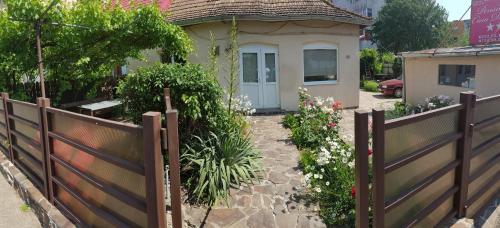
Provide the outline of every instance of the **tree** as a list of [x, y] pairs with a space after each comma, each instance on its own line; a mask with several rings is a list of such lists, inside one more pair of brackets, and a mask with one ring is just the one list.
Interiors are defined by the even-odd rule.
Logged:
[[[42, 44], [47, 85], [47, 95], [56, 105], [64, 98], [66, 102], [73, 101], [79, 97], [92, 96], [103, 82], [107, 80], [111, 74], [111, 70], [116, 66], [125, 64], [127, 58], [141, 58], [140, 50], [161, 48], [170, 55], [183, 59], [191, 50], [191, 43], [186, 33], [178, 26], [166, 22], [160, 10], [155, 6], [138, 6], [126, 11], [119, 7], [111, 7], [110, 1], [94, 0], [81, 0], [74, 3], [59, 3], [49, 11], [44, 18], [42, 31]], [[28, 99], [33, 100], [40, 93], [36, 82], [38, 75], [35, 42], [34, 22], [38, 20], [52, 0], [6, 0], [6, 10], [0, 11], [0, 73], [0, 86], [5, 85], [2, 89], [12, 93], [22, 93], [28, 95]]]
[[443, 28], [448, 25], [447, 20], [448, 16], [447, 11], [433, 0], [388, 0], [386, 5], [381, 10], [372, 30], [373, 36], [372, 40], [383, 50], [398, 53], [404, 51], [413, 51], [438, 47], [444, 35]]

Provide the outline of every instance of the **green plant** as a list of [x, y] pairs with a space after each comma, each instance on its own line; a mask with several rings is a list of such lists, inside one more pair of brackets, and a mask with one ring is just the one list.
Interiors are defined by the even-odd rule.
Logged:
[[186, 152], [182, 155], [182, 159], [187, 166], [191, 168], [193, 173], [187, 181], [187, 186], [194, 194], [191, 199], [199, 203], [206, 203], [212, 206], [222, 200], [227, 202], [230, 188], [236, 186], [253, 184], [254, 180], [259, 179], [259, 172], [261, 168], [259, 161], [261, 157], [260, 153], [253, 149], [252, 145], [248, 136], [241, 136], [241, 132], [237, 130], [233, 130], [219, 135], [211, 132], [205, 137], [194, 136], [193, 143], [188, 146]]
[[26, 204], [22, 204], [20, 207], [20, 210], [23, 212], [29, 212], [30, 210], [30, 206]]
[[364, 90], [368, 92], [378, 92], [378, 83], [375, 81], [364, 81], [363, 84], [363, 90]]
[[414, 113], [414, 107], [411, 105], [403, 102], [399, 102], [399, 101], [395, 103], [393, 108], [385, 112], [385, 119], [389, 120], [390, 119], [394, 119], [410, 115]]
[[[167, 22], [157, 6], [149, 5], [142, 5], [125, 10], [120, 7], [110, 7], [111, 0], [86, 0], [84, 1], [71, 1], [71, 4], [66, 1], [58, 1], [57, 5], [47, 12], [42, 29], [42, 42], [46, 81], [47, 96], [51, 99], [51, 103], [56, 105], [62, 102], [70, 102], [95, 96], [105, 82], [109, 81], [112, 69], [119, 65], [125, 64], [128, 58], [142, 58], [141, 51], [147, 49], [163, 49], [163, 52], [182, 60], [192, 49], [191, 40], [181, 27]], [[6, 7], [0, 11], [0, 76], [0, 85], [4, 91], [29, 100], [34, 101], [36, 97], [40, 96], [38, 80], [38, 73], [35, 43], [35, 34], [32, 21], [38, 20], [52, 0], [4, 0]]]
[[282, 123], [285, 128], [290, 128], [288, 129], [296, 128], [298, 124], [298, 120], [294, 113], [289, 113], [283, 117], [283, 119]]
[[188, 64], [183, 65], [179, 64], [158, 64], [153, 66], [140, 69], [133, 74], [128, 75], [125, 79], [120, 82], [118, 87], [117, 92], [127, 108], [127, 116], [137, 123], [141, 121], [142, 114], [148, 111], [158, 111], [163, 112], [165, 109], [163, 99], [163, 88], [171, 88], [171, 104], [179, 111], [180, 131], [182, 136], [189, 135], [197, 131], [206, 129], [215, 131], [218, 128], [223, 128], [225, 119], [229, 118], [222, 109], [222, 98], [223, 94], [222, 90], [216, 81], [204, 71], [200, 65]]

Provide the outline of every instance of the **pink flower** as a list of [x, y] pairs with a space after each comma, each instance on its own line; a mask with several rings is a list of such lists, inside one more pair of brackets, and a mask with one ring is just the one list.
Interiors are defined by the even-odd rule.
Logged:
[[329, 122], [327, 126], [331, 128], [333, 128], [337, 126], [337, 124], [335, 122], [331, 122], [330, 124]]
[[336, 101], [332, 106], [333, 110], [337, 110], [341, 107], [342, 103], [338, 101]]
[[372, 149], [368, 149], [368, 154], [369, 156], [373, 154], [373, 153]]

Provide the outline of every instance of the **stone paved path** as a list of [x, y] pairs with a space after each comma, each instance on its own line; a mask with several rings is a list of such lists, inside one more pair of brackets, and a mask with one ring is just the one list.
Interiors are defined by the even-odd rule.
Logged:
[[[381, 93], [366, 92], [360, 89], [359, 106], [357, 109], [351, 109], [343, 110], [342, 115], [343, 119], [340, 123], [341, 129], [341, 135], [349, 135], [354, 136], [354, 112], [358, 110], [369, 111], [375, 108], [381, 108], [387, 110], [393, 108], [395, 103], [402, 100], [397, 98], [383, 96]], [[353, 143], [353, 141], [350, 142]]]
[[289, 140], [289, 131], [281, 126], [282, 114], [272, 116], [252, 116], [252, 124], [253, 138], [256, 148], [262, 152], [263, 158], [264, 176], [260, 183], [248, 188], [233, 191], [229, 208], [224, 206], [213, 207], [210, 211], [206, 208], [194, 207], [187, 205], [183, 206], [185, 222], [193, 227], [228, 227], [241, 228], [245, 227], [254, 228], [290, 228], [299, 227], [303, 228], [314, 227], [325, 227], [322, 221], [316, 214], [317, 206], [308, 204], [301, 198], [303, 189], [301, 185], [302, 175], [298, 167], [299, 152]]

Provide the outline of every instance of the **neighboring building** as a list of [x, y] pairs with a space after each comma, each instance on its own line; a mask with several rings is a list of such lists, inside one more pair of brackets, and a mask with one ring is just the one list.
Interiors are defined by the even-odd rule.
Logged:
[[[332, 4], [338, 7], [343, 8], [356, 13], [369, 17], [376, 19], [383, 6], [385, 5], [385, 0], [331, 0]], [[369, 27], [361, 30], [360, 43], [360, 49], [369, 48], [376, 48], [376, 45], [371, 42], [371, 28]]]
[[[248, 95], [256, 109], [267, 109], [298, 110], [298, 87], [307, 87], [313, 96], [332, 97], [341, 101], [345, 107], [357, 107], [359, 102], [359, 31], [362, 26], [371, 25], [371, 19], [340, 9], [323, 0], [286, 0], [276, 1], [226, 0], [207, 1], [203, 0], [176, 0], [171, 4], [169, 20], [183, 27], [192, 39], [196, 50], [189, 58], [190, 62], [204, 64], [209, 63], [208, 56], [210, 41], [210, 32], [214, 33], [220, 55], [218, 61], [220, 68], [219, 82], [225, 87], [228, 76], [228, 63], [225, 53], [230, 50], [229, 33], [233, 16], [237, 20], [240, 51], [240, 61], [239, 88], [240, 94]], [[131, 72], [137, 67], [137, 61], [128, 66]], [[158, 55], [155, 51], [149, 55]]]
[[440, 95], [444, 95], [452, 97], [458, 103], [460, 92], [469, 91], [475, 91], [478, 96], [485, 97], [500, 94], [500, 44], [494, 45], [471, 47], [447, 48], [434, 49], [412, 52], [403, 53], [405, 70], [404, 74], [405, 92], [405, 99], [408, 103], [413, 104], [423, 103], [424, 99], [431, 96]]
[[470, 30], [471, 21], [469, 20], [464, 20], [460, 21], [456, 20], [456, 21], [451, 22], [452, 28], [452, 34], [454, 38], [459, 39], [463, 37], [464, 36], [469, 34]]

